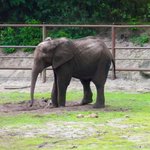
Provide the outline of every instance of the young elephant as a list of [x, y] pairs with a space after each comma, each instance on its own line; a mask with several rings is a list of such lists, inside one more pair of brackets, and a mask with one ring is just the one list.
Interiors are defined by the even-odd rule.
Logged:
[[90, 84], [91, 80], [95, 85], [97, 90], [97, 97], [95, 105], [94, 103], [94, 108], [101, 108], [105, 106], [104, 90], [104, 86], [107, 78], [108, 72], [110, 68], [111, 62], [113, 63], [113, 67], [115, 70], [115, 64], [112, 55], [106, 46], [99, 38], [95, 37], [88, 37], [84, 38], [75, 40], [71, 40], [66, 38], [53, 39], [53, 40], [49, 38], [38, 45], [35, 50], [34, 55], [34, 64], [32, 69], [31, 92], [31, 106], [33, 105], [34, 97], [34, 91], [37, 78], [39, 73], [48, 66], [52, 66], [54, 74], [54, 81], [52, 93], [52, 103], [54, 107], [65, 106], [66, 100], [66, 89], [69, 84], [72, 77], [79, 78], [83, 86], [84, 94], [81, 104], [84, 105], [92, 102], [92, 93], [90, 88]]

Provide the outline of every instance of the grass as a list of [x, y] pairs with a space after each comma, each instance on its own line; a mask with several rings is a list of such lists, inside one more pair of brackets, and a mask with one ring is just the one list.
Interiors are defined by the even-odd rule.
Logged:
[[[11, 93], [7, 92], [5, 92], [0, 93], [0, 104], [5, 103], [15, 103], [19, 101], [29, 100], [30, 99], [30, 95], [29, 93], [15, 92], [9, 92]], [[67, 96], [67, 100], [71, 100], [74, 99], [74, 100], [82, 98], [81, 97], [82, 93], [78, 91], [74, 92], [72, 91], [68, 93]], [[50, 93], [48, 92], [44, 92], [46, 93], [36, 93], [35, 95], [35, 99], [39, 99], [43, 98], [46, 99], [50, 97]]]
[[[8, 150], [6, 149], [21, 150], [25, 149], [28, 150], [34, 150], [38, 149], [47, 150], [49, 149], [54, 150], [70, 149], [85, 150], [97, 149], [106, 150], [112, 149], [110, 150], [135, 150], [137, 149], [148, 150], [150, 146], [150, 93], [131, 93], [115, 92], [106, 93], [106, 103], [107, 107], [103, 109], [91, 109], [88, 111], [79, 110], [81, 111], [63, 111], [60, 113], [52, 112], [40, 113], [27, 112], [21, 113], [22, 112], [12, 113], [4, 113], [0, 114], [0, 150]], [[11, 103], [16, 103], [22, 100], [29, 100], [29, 93], [10, 92], [12, 93], [0, 93], [0, 104]], [[67, 100], [80, 100], [82, 97], [82, 93], [79, 91], [75, 91], [67, 93]], [[77, 114], [82, 114], [86, 116], [92, 113], [96, 113], [100, 117], [96, 118], [77, 118]], [[36, 93], [36, 100], [42, 97], [47, 98], [49, 97], [49, 93]], [[78, 136], [78, 135], [85, 131], [83, 137]], [[50, 133], [55, 130], [54, 134]], [[70, 137], [72, 136], [76, 136], [78, 137]], [[95, 100], [95, 93], [94, 98]]]

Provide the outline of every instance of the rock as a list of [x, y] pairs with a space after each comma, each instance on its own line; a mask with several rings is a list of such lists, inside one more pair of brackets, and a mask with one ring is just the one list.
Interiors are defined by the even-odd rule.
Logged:
[[93, 113], [88, 115], [79, 114], [78, 113], [77, 118], [98, 118], [99, 117], [98, 114]]
[[129, 115], [126, 115], [125, 118], [130, 118]]
[[98, 114], [93, 113], [88, 116], [91, 118], [98, 118], [99, 117]]
[[78, 113], [77, 118], [84, 118], [84, 115], [83, 114], [79, 114]]

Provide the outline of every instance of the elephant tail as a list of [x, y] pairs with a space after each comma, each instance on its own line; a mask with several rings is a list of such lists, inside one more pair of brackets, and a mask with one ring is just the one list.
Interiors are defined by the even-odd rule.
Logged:
[[113, 73], [113, 79], [116, 79], [116, 68], [115, 61], [116, 60], [112, 59], [112, 63], [113, 65], [112, 69]]

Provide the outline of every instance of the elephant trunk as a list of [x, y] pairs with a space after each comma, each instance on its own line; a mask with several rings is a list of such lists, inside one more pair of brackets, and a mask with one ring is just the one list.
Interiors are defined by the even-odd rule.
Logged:
[[31, 83], [31, 87], [30, 92], [31, 100], [30, 107], [32, 107], [34, 102], [34, 94], [35, 86], [39, 72], [34, 68], [36, 67], [33, 67], [32, 72]]

